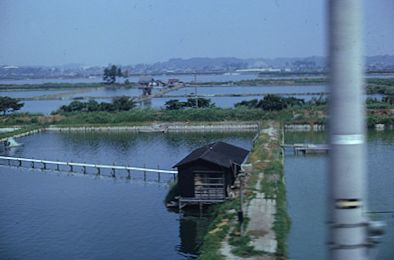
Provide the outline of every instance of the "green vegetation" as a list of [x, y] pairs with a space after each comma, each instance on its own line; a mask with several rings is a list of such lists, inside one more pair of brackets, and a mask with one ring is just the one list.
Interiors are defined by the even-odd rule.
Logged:
[[11, 112], [11, 113], [20, 109], [24, 106], [24, 103], [19, 103], [21, 102], [17, 99], [6, 96], [0, 96], [0, 111], [3, 112], [3, 115], [6, 115], [6, 113]]
[[116, 81], [116, 77], [121, 77], [128, 76], [128, 74], [127, 72], [123, 73], [120, 67], [115, 66], [117, 65], [111, 65], [113, 66], [104, 69], [103, 74], [103, 79], [106, 84], [114, 84]]
[[221, 246], [222, 240], [223, 242], [230, 229], [230, 222], [235, 221], [236, 217], [236, 213], [230, 211], [233, 209], [239, 209], [239, 200], [232, 199], [225, 202], [212, 207], [211, 211], [213, 216], [215, 216], [209, 227], [209, 231], [204, 238], [203, 246], [200, 249], [200, 254], [198, 258], [200, 260], [223, 259], [219, 251]]
[[43, 127], [39, 125], [33, 125], [31, 126], [23, 127], [14, 131], [7, 132], [3, 133], [0, 133], [0, 139], [5, 138], [11, 137], [17, 135], [31, 131], [40, 129]]
[[179, 195], [179, 192], [178, 183], [174, 181], [170, 183], [169, 190], [165, 198], [165, 203], [169, 203], [175, 199], [175, 197]]
[[112, 103], [103, 102], [99, 103], [94, 100], [89, 100], [88, 102], [72, 101], [69, 105], [65, 105], [61, 106], [54, 114], [59, 114], [73, 112], [97, 112], [99, 111], [110, 112], [129, 111], [137, 105], [135, 103], [130, 97], [124, 96], [118, 97], [113, 98]]
[[165, 103], [166, 109], [169, 110], [176, 110], [190, 108], [212, 108], [216, 106], [213, 102], [212, 104], [210, 99], [202, 98], [188, 98], [186, 102], [183, 102], [176, 99], [170, 100]]
[[260, 100], [255, 99], [248, 101], [242, 101], [240, 102], [235, 104], [235, 107], [239, 107], [256, 108], [260, 108], [264, 110], [271, 111], [277, 110], [276, 111], [285, 109], [289, 107], [296, 107], [296, 106], [300, 107], [306, 102], [302, 99], [300, 99], [293, 97], [283, 97], [276, 95], [269, 94], [265, 96], [264, 97], [264, 98]]
[[[245, 195], [245, 200], [249, 201], [255, 197], [256, 192], [263, 192], [269, 198], [276, 200], [276, 211], [275, 220], [273, 228], [276, 234], [276, 238], [278, 242], [277, 250], [275, 255], [277, 259], [283, 259], [287, 257], [287, 238], [290, 226], [290, 220], [287, 212], [285, 184], [284, 185], [283, 156], [280, 144], [281, 138], [277, 139], [269, 137], [267, 133], [260, 133], [254, 144], [251, 152], [249, 156], [249, 161], [252, 165], [252, 169], [247, 179]], [[227, 239], [232, 248], [232, 253], [237, 256], [245, 257], [249, 257], [267, 254], [266, 252], [256, 250], [251, 243], [251, 238], [249, 234], [240, 235], [240, 226], [236, 219], [236, 213], [240, 207], [238, 198], [224, 202], [223, 204], [215, 206], [213, 215], [216, 216], [205, 239], [201, 250], [201, 254], [198, 259], [220, 259], [224, 258], [220, 254], [221, 242]], [[262, 181], [260, 190], [256, 191], [254, 187], [257, 185], [258, 180]], [[248, 223], [248, 219], [245, 217], [244, 228]], [[264, 177], [260, 178], [263, 171]]]

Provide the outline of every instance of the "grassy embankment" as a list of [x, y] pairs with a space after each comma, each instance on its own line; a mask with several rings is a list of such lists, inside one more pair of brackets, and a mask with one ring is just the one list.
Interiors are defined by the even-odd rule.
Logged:
[[[259, 255], [270, 255], [275, 258], [280, 259], [286, 258], [287, 254], [287, 237], [290, 226], [290, 220], [287, 211], [285, 186], [284, 181], [283, 160], [283, 156], [280, 144], [281, 139], [277, 140], [271, 139], [267, 133], [261, 133], [254, 143], [253, 148], [249, 157], [249, 163], [253, 166], [246, 181], [245, 196], [246, 204], [255, 197], [257, 193], [264, 193], [266, 198], [276, 200], [276, 212], [274, 226], [273, 228], [275, 232], [278, 244], [276, 253], [273, 255], [255, 249], [252, 244], [253, 237], [248, 234], [240, 235], [240, 226], [236, 219], [236, 213], [240, 207], [238, 198], [232, 199], [214, 207], [214, 216], [216, 216], [211, 225], [210, 230], [205, 237], [201, 250], [201, 254], [198, 259], [224, 259], [220, 251], [223, 242], [227, 239], [232, 248], [231, 253], [237, 256], [244, 257], [249, 257]], [[246, 217], [246, 221], [243, 223], [245, 231], [249, 221]], [[260, 180], [260, 186], [256, 191], [256, 184]], [[264, 178], [261, 179], [261, 172], [264, 172]]]
[[[0, 116], [0, 127], [4, 127], [17, 125], [20, 126], [43, 125], [71, 126], [75, 127], [82, 126], [118, 126], [141, 125], [154, 122], [168, 122], [203, 123], [229, 121], [245, 121], [274, 120], [279, 121], [285, 124], [325, 124], [327, 116], [325, 106], [309, 106], [311, 107], [290, 108], [279, 111], [265, 111], [261, 109], [233, 108], [214, 108], [175, 110], [137, 109], [121, 112], [73, 112], [48, 116], [26, 113], [16, 113], [5, 116]], [[367, 123], [368, 127], [372, 128], [377, 124], [394, 125], [394, 119], [392, 109], [393, 105], [384, 105], [384, 108], [378, 107], [379, 108], [368, 109]], [[375, 103], [370, 106], [377, 106]]]

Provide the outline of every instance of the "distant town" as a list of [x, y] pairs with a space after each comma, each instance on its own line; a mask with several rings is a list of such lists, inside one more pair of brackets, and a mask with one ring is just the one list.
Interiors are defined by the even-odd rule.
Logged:
[[[250, 59], [228, 58], [201, 58], [179, 59], [173, 59], [163, 62], [159, 62], [152, 64], [144, 64], [130, 65], [114, 64], [120, 67], [126, 76], [138, 75], [187, 74], [245, 74], [249, 73], [262, 74], [280, 74], [313, 73], [324, 74], [326, 71], [326, 59], [323, 57], [314, 56], [303, 58], [282, 58], [268, 59], [262, 58]], [[104, 68], [108, 66], [98, 65], [68, 64], [56, 66], [19, 66], [11, 64], [0, 64], [0, 79], [16, 79], [71, 78], [93, 78], [102, 77]], [[385, 73], [394, 71], [394, 55], [382, 55], [380, 56], [370, 56], [366, 58], [366, 64], [367, 72], [374, 72]]]

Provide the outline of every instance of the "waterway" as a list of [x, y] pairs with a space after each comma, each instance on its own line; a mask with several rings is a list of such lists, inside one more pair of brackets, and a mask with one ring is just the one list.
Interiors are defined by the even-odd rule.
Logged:
[[[92, 171], [86, 175], [58, 172], [6, 167], [2, 166], [0, 170], [0, 259], [7, 259], [186, 259], [195, 254], [209, 223], [208, 219], [190, 216], [180, 218], [178, 214], [168, 211], [165, 207], [163, 201], [168, 189], [168, 184], [162, 175], [161, 183], [157, 183], [156, 175], [149, 175], [147, 183], [142, 180], [141, 173], [132, 173], [131, 181], [124, 178], [97, 177]], [[128, 133], [62, 133], [46, 132], [17, 139], [25, 145], [13, 151], [1, 151], [0, 154], [25, 157], [67, 161], [140, 166], [169, 169], [195, 148], [219, 140], [249, 149], [254, 133], [190, 133], [186, 134]]]
[[[286, 182], [289, 211], [292, 223], [289, 239], [289, 259], [325, 259], [327, 250], [325, 245], [326, 239], [326, 214], [327, 171], [328, 155], [296, 156], [289, 150], [285, 157], [285, 164]], [[367, 154], [368, 186], [368, 211], [394, 211], [394, 177], [393, 173], [394, 163], [394, 131], [370, 131], [368, 135]], [[377, 259], [388, 260], [394, 259], [394, 250], [392, 246], [394, 241], [394, 213], [389, 214], [371, 214], [371, 218], [385, 221], [387, 225], [382, 243], [379, 247]], [[286, 132], [286, 143], [325, 143], [326, 133], [306, 132]]]
[[[277, 94], [290, 93], [297, 94], [297, 97], [309, 100], [320, 95], [318, 93], [324, 92], [326, 88], [324, 85], [314, 85], [312, 86], [220, 86], [208, 86], [188, 87], [168, 92], [168, 95], [186, 95], [190, 98], [194, 97], [196, 93], [202, 95], [207, 95], [216, 106], [227, 108], [233, 107], [237, 103], [245, 100], [258, 99], [262, 99], [262, 94], [271, 93]], [[59, 108], [60, 106], [69, 104], [74, 99], [81, 97], [89, 97], [99, 102], [111, 102], [112, 98], [116, 96], [122, 96], [124, 95], [134, 97], [141, 95], [142, 91], [136, 88], [104, 88], [94, 89], [95, 88], [74, 92], [71, 90], [47, 90], [25, 91], [6, 91], [0, 92], [0, 96], [10, 96], [16, 98], [29, 98], [50, 95], [61, 94], [61, 99], [51, 100], [29, 100], [23, 101], [24, 105], [20, 111], [27, 112], [49, 114]], [[147, 107], [160, 108], [164, 108], [166, 102], [172, 99], [177, 99], [181, 101], [186, 101], [188, 97], [175, 98], [173, 97], [163, 97], [159, 98], [153, 98], [141, 105]], [[251, 96], [238, 96], [216, 97], [209, 95], [220, 94], [231, 94], [240, 95], [245, 93], [252, 94]], [[160, 89], [154, 87], [153, 93], [158, 92]], [[301, 95], [305, 93], [313, 94], [311, 95]], [[88, 101], [87, 98], [81, 101]]]
[[[176, 78], [184, 82], [190, 82], [194, 81], [199, 82], [225, 82], [245, 80], [262, 79], [282, 79], [305, 78], [321, 78], [321, 75], [293, 75], [285, 76], [277, 75], [273, 74], [259, 75], [255, 73], [246, 74], [238, 73], [226, 73], [222, 74], [182, 74], [178, 75], [170, 74], [168, 75], [164, 74], [151, 76], [156, 80], [166, 81], [170, 79]], [[34, 79], [0, 79], [0, 84], [16, 84], [20, 85], [27, 84], [60, 83], [102, 83], [102, 77], [90, 77], [88, 78], [68, 78]], [[375, 73], [373, 74], [367, 74], [365, 78], [394, 78], [394, 73]], [[138, 82], [141, 76], [132, 76], [127, 78], [130, 82]], [[119, 79], [119, 83], [122, 83], [127, 79], [125, 78]]]

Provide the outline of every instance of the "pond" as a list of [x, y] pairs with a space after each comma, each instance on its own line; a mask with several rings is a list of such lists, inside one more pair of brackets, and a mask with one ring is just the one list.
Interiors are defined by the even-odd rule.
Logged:
[[[289, 259], [326, 259], [326, 250], [326, 205], [327, 179], [326, 181], [328, 155], [296, 156], [289, 150], [285, 157], [285, 167], [288, 207], [292, 223], [289, 239]], [[394, 131], [381, 131], [383, 132], [370, 131], [368, 135], [367, 153], [368, 187], [368, 211], [394, 211], [394, 177], [393, 173], [394, 163]], [[371, 218], [385, 221], [387, 225], [382, 243], [378, 248], [378, 259], [391, 260], [394, 256], [394, 250], [392, 246], [394, 239], [394, 214], [372, 214]], [[326, 136], [325, 132], [286, 132], [286, 143], [325, 143]]]
[[[160, 183], [156, 183], [156, 176], [149, 177], [145, 183], [137, 173], [133, 173], [131, 180], [123, 178], [98, 177], [91, 173], [86, 175], [18, 168], [9, 168], [1, 166], [0, 172], [0, 254], [2, 258], [25, 259], [54, 259], [60, 256], [66, 259], [186, 259], [196, 253], [209, 222], [206, 218], [187, 216], [181, 219], [178, 214], [168, 211], [164, 205], [163, 201], [168, 190], [168, 183], [164, 180]], [[161, 169], [169, 169], [195, 148], [216, 141], [224, 141], [250, 150], [254, 133], [201, 133], [197, 134], [117, 133], [54, 133], [48, 132], [17, 139], [25, 145], [17, 150], [1, 154], [33, 158], [80, 162], [140, 166], [156, 168], [159, 163]]]

